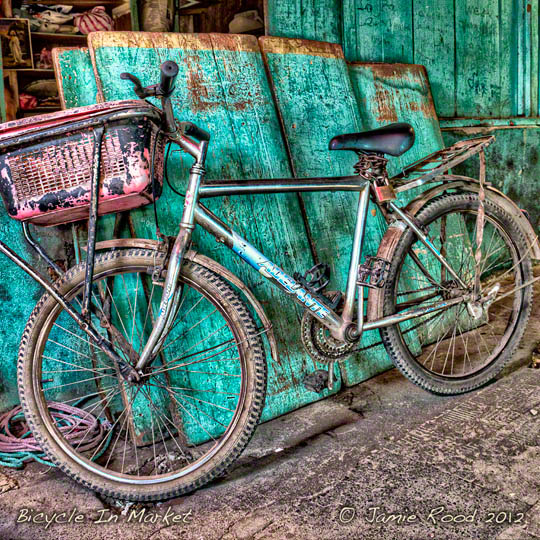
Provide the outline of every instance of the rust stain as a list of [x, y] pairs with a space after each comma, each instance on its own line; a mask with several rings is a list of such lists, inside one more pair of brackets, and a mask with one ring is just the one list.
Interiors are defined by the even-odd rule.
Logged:
[[259, 38], [260, 47], [264, 54], [270, 53], [287, 54], [299, 54], [313, 56], [317, 56], [333, 58], [344, 59], [344, 55], [341, 45], [333, 43], [324, 42], [292, 38], [286, 38], [269, 36]]
[[423, 102], [419, 103], [415, 101], [411, 101], [408, 105], [409, 109], [414, 112], [420, 112], [427, 118], [431, 118], [435, 117], [435, 113], [432, 101], [430, 99], [427, 103]]
[[374, 82], [375, 84], [375, 91], [376, 111], [374, 111], [378, 122], [385, 123], [390, 123], [398, 121], [396, 110], [391, 105], [394, 101], [392, 93], [388, 91], [380, 81], [376, 79]]
[[[213, 91], [213, 86], [206, 80], [204, 72], [201, 67], [201, 58], [197, 55], [187, 55], [183, 60], [187, 67], [187, 84], [188, 94], [193, 112], [205, 112], [221, 108], [234, 111], [243, 111], [264, 105], [264, 99], [259, 91], [254, 91], [252, 85], [247, 81], [237, 78], [233, 79], [236, 81], [229, 84], [225, 82], [220, 85], [218, 91]], [[222, 94], [223, 89], [226, 93], [225, 99]]]

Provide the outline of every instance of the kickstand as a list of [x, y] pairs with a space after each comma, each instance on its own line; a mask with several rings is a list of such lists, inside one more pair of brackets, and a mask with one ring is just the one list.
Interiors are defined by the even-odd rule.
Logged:
[[329, 364], [328, 369], [328, 374], [327, 389], [332, 390], [334, 383], [335, 378], [334, 376], [335, 362], [333, 362]]

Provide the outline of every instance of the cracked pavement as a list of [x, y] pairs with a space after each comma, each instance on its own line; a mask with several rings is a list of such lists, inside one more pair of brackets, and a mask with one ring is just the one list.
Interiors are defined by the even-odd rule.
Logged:
[[[513, 360], [498, 380], [479, 391], [456, 397], [433, 396], [410, 383], [394, 369], [329, 398], [259, 426], [253, 441], [228, 476], [190, 495], [155, 505], [126, 505], [102, 499], [71, 481], [58, 471], [33, 462], [20, 471], [0, 467], [0, 540], [65, 539], [95, 540], [117, 538], [125, 540], [234, 539], [433, 539], [525, 540], [540, 539], [540, 369], [528, 368], [532, 351], [540, 339], [540, 312], [532, 314], [527, 334]], [[51, 523], [16, 522], [23, 508], [30, 512], [73, 512], [82, 516], [79, 522]]]

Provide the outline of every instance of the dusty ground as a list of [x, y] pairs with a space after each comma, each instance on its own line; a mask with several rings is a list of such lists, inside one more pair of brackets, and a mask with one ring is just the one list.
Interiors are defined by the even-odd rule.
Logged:
[[[482, 390], [450, 399], [431, 395], [414, 386], [393, 370], [328, 399], [260, 426], [246, 453], [229, 476], [193, 494], [158, 505], [118, 507], [114, 501], [103, 501], [56, 471], [34, 463], [20, 471], [0, 468], [0, 502], [0, 540], [53, 539], [209, 539], [401, 539], [436, 539], [527, 540], [540, 538], [540, 369], [527, 368], [534, 345], [540, 340], [540, 311], [535, 307], [525, 341], [501, 378]], [[74, 512], [71, 524], [43, 524], [25, 521], [25, 517], [43, 511], [51, 517], [65, 511]], [[540, 282], [535, 299], [540, 300]]]

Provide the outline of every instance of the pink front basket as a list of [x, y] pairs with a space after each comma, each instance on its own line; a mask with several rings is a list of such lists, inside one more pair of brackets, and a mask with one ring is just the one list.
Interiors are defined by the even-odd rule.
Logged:
[[99, 213], [104, 214], [132, 209], [153, 202], [151, 169], [153, 160], [156, 197], [161, 193], [165, 140], [159, 130], [162, 112], [144, 101], [116, 101], [27, 118], [0, 125], [0, 191], [9, 215], [15, 219], [46, 226], [77, 221], [88, 217], [89, 211], [93, 160], [95, 148], [93, 129], [101, 125], [105, 128], [101, 155]]

